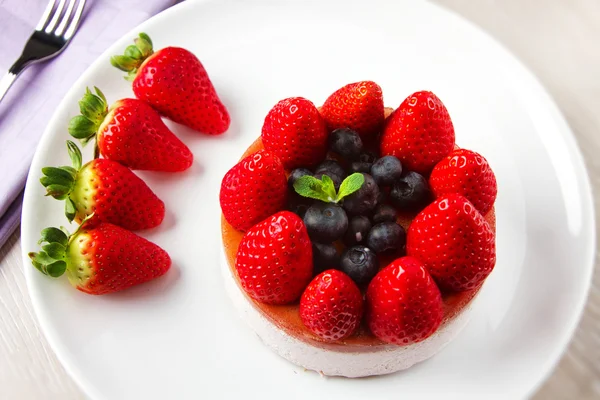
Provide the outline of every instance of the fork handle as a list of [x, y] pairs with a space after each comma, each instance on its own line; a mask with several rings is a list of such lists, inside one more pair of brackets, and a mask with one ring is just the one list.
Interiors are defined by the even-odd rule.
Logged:
[[3, 101], [2, 100], [15, 80], [17, 76], [16, 74], [10, 71], [5, 74], [5, 75], [0, 81], [0, 101]]

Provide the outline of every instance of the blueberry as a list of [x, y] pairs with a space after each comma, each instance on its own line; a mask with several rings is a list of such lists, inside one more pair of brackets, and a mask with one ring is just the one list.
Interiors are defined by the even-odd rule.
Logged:
[[374, 163], [377, 158], [376, 154], [372, 152], [364, 152], [359, 156], [359, 160], [357, 161], [372, 163], [370, 164]]
[[331, 243], [341, 238], [347, 229], [348, 225], [348, 219], [344, 210], [338, 205], [330, 203], [318, 202], [310, 207], [306, 212], [303, 219], [309, 235], [312, 240], [319, 243]]
[[379, 254], [388, 251], [395, 251], [404, 249], [406, 242], [406, 233], [403, 227], [394, 222], [383, 222], [374, 226], [369, 233], [367, 239], [367, 246], [375, 252]]
[[352, 162], [349, 169], [351, 173], [359, 172], [366, 173], [371, 173], [371, 167], [376, 158], [375, 154], [371, 152], [365, 152], [367, 153], [362, 153], [359, 157], [357, 161]]
[[313, 275], [316, 275], [328, 269], [337, 269], [340, 264], [340, 257], [338, 252], [336, 248], [333, 244], [328, 244], [312, 243], [313, 259]]
[[329, 137], [329, 147], [331, 151], [338, 154], [348, 161], [356, 160], [361, 154], [363, 146], [362, 141], [357, 132], [348, 128], [341, 128], [333, 131]]
[[344, 236], [344, 243], [348, 246], [353, 246], [357, 244], [362, 242], [366, 242], [367, 235], [370, 230], [372, 226], [370, 220], [365, 216], [354, 216], [349, 221], [348, 228]]
[[392, 185], [395, 181], [401, 177], [402, 171], [402, 165], [399, 159], [394, 156], [388, 155], [390, 156], [385, 156], [379, 159], [374, 162], [371, 168], [371, 174], [376, 182], [381, 186], [387, 186]]
[[351, 162], [349, 169], [350, 174], [351, 173], [355, 173], [359, 172], [364, 173], [370, 173], [372, 163], [364, 162], [361, 161]]
[[426, 179], [420, 174], [411, 171], [402, 176], [393, 186], [390, 193], [391, 202], [398, 208], [402, 210], [417, 210], [425, 206], [428, 202], [430, 198], [430, 190]]
[[312, 176], [312, 172], [309, 170], [305, 168], [298, 168], [293, 170], [292, 170], [288, 178], [288, 188], [293, 191], [295, 191], [293, 186], [296, 181], [303, 176]]
[[330, 177], [333, 181], [337, 190], [346, 176], [344, 168], [337, 162], [333, 160], [326, 160], [319, 164], [316, 169], [314, 175], [318, 179], [322, 179], [322, 175], [326, 175]]
[[376, 224], [387, 221], [392, 222], [396, 222], [398, 214], [397, 210], [393, 206], [386, 204], [379, 204], [376, 208], [373, 215], [372, 219], [374, 224]]
[[363, 173], [365, 179], [363, 184], [360, 189], [346, 197], [343, 202], [343, 206], [349, 214], [356, 215], [366, 214], [373, 210], [377, 204], [380, 193], [379, 187], [378, 186], [369, 174]]
[[345, 273], [359, 285], [369, 283], [377, 273], [379, 269], [379, 262], [375, 253], [367, 247], [363, 246], [355, 246], [345, 250], [340, 260], [340, 269]]
[[308, 209], [313, 203], [315, 201], [309, 198], [303, 197], [293, 192], [288, 198], [287, 206], [287, 210], [288, 210], [296, 214], [301, 218], [303, 218], [305, 214]]

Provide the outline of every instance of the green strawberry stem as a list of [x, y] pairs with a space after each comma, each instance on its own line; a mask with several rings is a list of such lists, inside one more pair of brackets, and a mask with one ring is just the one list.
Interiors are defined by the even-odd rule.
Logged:
[[67, 145], [69, 156], [73, 166], [51, 167], [46, 167], [42, 168], [43, 175], [40, 179], [41, 184], [46, 188], [46, 196], [51, 196], [58, 200], [65, 200], [65, 214], [70, 223], [75, 217], [76, 211], [74, 203], [68, 195], [73, 191], [78, 173], [82, 167], [82, 155], [80, 150], [75, 143], [71, 141], [67, 141]]
[[46, 228], [41, 231], [41, 238], [37, 243], [41, 245], [42, 250], [38, 252], [29, 252], [28, 254], [34, 267], [44, 274], [53, 277], [59, 277], [65, 273], [67, 266], [67, 249], [73, 238], [78, 234], [81, 229], [93, 215], [93, 214], [86, 217], [73, 233], [69, 234], [65, 228], [60, 229], [53, 227]]
[[312, 176], [307, 175], [300, 178], [294, 183], [294, 189], [301, 196], [315, 199], [331, 203], [338, 203], [344, 198], [360, 189], [365, 180], [363, 174], [359, 173], [355, 173], [345, 178], [341, 184], [338, 192], [336, 193], [334, 183], [330, 177], [324, 174], [320, 180]]
[[146, 59], [153, 54], [153, 45], [149, 36], [144, 33], [140, 33], [138, 38], [134, 39], [134, 45], [131, 45], [126, 48], [123, 55], [116, 55], [111, 57], [110, 61], [113, 66], [129, 74], [124, 78], [131, 82], [135, 77], [138, 70]]
[[[95, 138], [101, 125], [108, 114], [109, 110], [106, 98], [99, 88], [94, 87], [95, 95], [87, 87], [85, 94], [79, 102], [80, 110], [80, 115], [74, 117], [70, 120], [68, 128], [69, 134], [80, 141], [85, 146], [91, 140]], [[94, 151], [94, 157], [98, 158], [99, 154], [98, 147], [96, 140]]]

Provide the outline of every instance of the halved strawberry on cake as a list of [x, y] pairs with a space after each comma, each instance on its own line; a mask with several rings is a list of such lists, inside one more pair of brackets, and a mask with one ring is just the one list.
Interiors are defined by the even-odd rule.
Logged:
[[460, 332], [467, 322], [475, 296], [495, 265], [495, 216], [493, 208], [497, 192], [496, 179], [483, 155], [456, 146], [453, 124], [446, 108], [435, 94], [425, 91], [409, 95], [395, 111], [384, 106], [381, 88], [372, 81], [350, 83], [332, 94], [320, 109], [302, 96], [281, 100], [267, 113], [261, 135], [223, 179], [220, 193], [223, 243], [226, 257], [225, 280], [231, 299], [249, 324], [267, 345], [291, 362], [326, 375], [357, 377], [385, 374], [405, 369], [436, 354]]

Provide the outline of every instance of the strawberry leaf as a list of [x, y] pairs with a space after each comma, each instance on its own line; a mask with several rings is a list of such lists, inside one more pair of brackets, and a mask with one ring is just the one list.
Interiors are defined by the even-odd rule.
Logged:
[[355, 173], [345, 178], [340, 187], [339, 192], [335, 201], [338, 202], [347, 196], [355, 192], [360, 189], [360, 188], [364, 183], [365, 179], [363, 173]]
[[60, 260], [64, 259], [66, 252], [66, 247], [61, 244], [54, 242], [41, 246], [45, 253], [46, 252], [48, 256], [55, 260]]
[[66, 197], [65, 202], [65, 214], [70, 223], [71, 222], [72, 222], [75, 217], [76, 213], [76, 208], [75, 204], [71, 198], [70, 197]]
[[76, 144], [71, 141], [68, 140], [67, 143], [68, 152], [70, 159], [71, 159], [73, 168], [78, 171], [80, 168], [81, 170], [82, 162], [82, 155], [80, 150]]
[[62, 245], [66, 247], [68, 243], [68, 235], [60, 229], [53, 227], [42, 229], [41, 234], [41, 238], [38, 244], [41, 244], [45, 242], [50, 243], [57, 243]]
[[55, 278], [60, 276], [63, 275], [66, 270], [66, 262], [62, 260], [60, 260], [46, 266], [46, 270], [48, 275]]
[[68, 131], [71, 136], [77, 139], [84, 139], [95, 135], [96, 131], [96, 124], [86, 117], [82, 115], [79, 115], [72, 118], [69, 123], [68, 127]]

